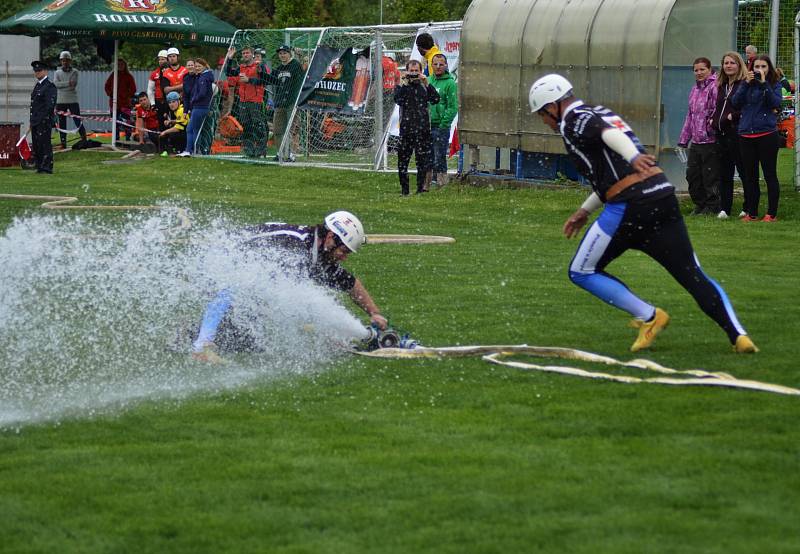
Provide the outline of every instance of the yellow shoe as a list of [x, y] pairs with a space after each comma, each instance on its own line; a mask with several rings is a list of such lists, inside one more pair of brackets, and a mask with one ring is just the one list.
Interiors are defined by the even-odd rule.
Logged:
[[632, 320], [631, 326], [639, 329], [638, 337], [631, 347], [631, 351], [634, 352], [650, 347], [658, 334], [667, 327], [670, 320], [670, 316], [660, 308], [656, 308], [654, 318], [647, 322], [637, 319]]
[[733, 347], [734, 352], [739, 353], [755, 353], [759, 352], [759, 350], [749, 337], [750, 336], [744, 335], [739, 335], [736, 340], [735, 344]]

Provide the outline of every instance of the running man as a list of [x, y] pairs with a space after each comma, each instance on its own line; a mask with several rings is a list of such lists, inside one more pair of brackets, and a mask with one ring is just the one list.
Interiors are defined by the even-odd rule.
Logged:
[[656, 163], [655, 157], [646, 153], [638, 138], [621, 117], [602, 106], [591, 107], [574, 97], [572, 85], [561, 75], [551, 74], [538, 79], [528, 92], [531, 111], [539, 115], [544, 123], [562, 136], [567, 152], [581, 174], [590, 181], [593, 191], [580, 208], [567, 219], [562, 230], [567, 238], [575, 237], [586, 223], [590, 214], [605, 204], [603, 211], [586, 232], [570, 265], [569, 276], [572, 282], [609, 304], [630, 313], [634, 318], [632, 324], [640, 330], [630, 350], [635, 352], [650, 347], [657, 335], [668, 325], [670, 318], [666, 312], [640, 299], [618, 279], [605, 272], [606, 266], [629, 249], [640, 250], [661, 264], [693, 297], [702, 310], [724, 330], [737, 353], [753, 353], [759, 351], [740, 323], [724, 290], [703, 272], [696, 257], [671, 184]]
[[[347, 293], [353, 301], [369, 315], [371, 322], [385, 330], [388, 323], [360, 280], [339, 265], [365, 242], [364, 229], [359, 219], [351, 213], [344, 211], [337, 211], [326, 216], [323, 224], [312, 226], [300, 226], [281, 223], [267, 223], [250, 228], [252, 235], [245, 243], [245, 248], [279, 248], [300, 254], [301, 261], [290, 269], [308, 277], [319, 284]], [[246, 330], [237, 329], [227, 316], [234, 304], [234, 291], [224, 288], [208, 305], [192, 347], [192, 357], [198, 360], [217, 364], [223, 360], [217, 353], [218, 348], [227, 351], [249, 351], [254, 345]]]

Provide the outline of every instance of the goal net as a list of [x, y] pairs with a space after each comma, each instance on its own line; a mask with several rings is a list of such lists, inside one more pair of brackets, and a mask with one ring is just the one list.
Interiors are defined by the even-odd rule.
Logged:
[[317, 165], [372, 169], [377, 168], [382, 155], [386, 132], [394, 107], [393, 92], [400, 79], [400, 71], [411, 54], [414, 41], [420, 24], [401, 26], [337, 28], [324, 28], [309, 64], [308, 71], [290, 120], [289, 129], [281, 145], [281, 159]]
[[[276, 139], [276, 122], [280, 128], [281, 118], [287, 119], [296, 102], [297, 95], [304, 80], [307, 66], [319, 39], [320, 29], [253, 29], [237, 31], [231, 43], [236, 53], [219, 65], [215, 92], [207, 118], [201, 130], [196, 147], [199, 153], [221, 157], [263, 162], [276, 159], [280, 141]], [[247, 82], [242, 82], [242, 73], [247, 77]]]

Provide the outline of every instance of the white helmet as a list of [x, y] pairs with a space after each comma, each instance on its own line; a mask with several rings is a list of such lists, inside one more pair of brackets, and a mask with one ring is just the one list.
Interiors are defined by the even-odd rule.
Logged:
[[59, 58], [60, 60], [67, 59], [72, 59], [70, 52], [65, 50], [60, 53]]
[[173, 46], [166, 51], [167, 53], [167, 55], [173, 55], [171, 54], [179, 55], [179, 50]]
[[546, 105], [560, 100], [566, 97], [570, 96], [573, 88], [570, 82], [562, 76], [557, 74], [548, 74], [535, 81], [531, 87], [529, 93], [529, 100], [531, 111], [535, 113], [542, 109]]
[[328, 230], [332, 231], [352, 252], [356, 252], [360, 246], [366, 239], [363, 226], [359, 219], [351, 213], [346, 211], [336, 211], [325, 217], [325, 224]]
[[168, 51], [166, 50], [160, 50], [157, 55], [157, 58], [166, 58], [168, 54]]

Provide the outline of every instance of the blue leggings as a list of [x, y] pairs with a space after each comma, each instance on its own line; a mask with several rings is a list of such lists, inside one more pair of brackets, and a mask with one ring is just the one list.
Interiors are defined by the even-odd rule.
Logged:
[[586, 232], [570, 265], [569, 276], [574, 283], [609, 304], [630, 313], [635, 318], [646, 321], [653, 317], [656, 308], [635, 295], [622, 281], [605, 272], [606, 266], [628, 249], [640, 250], [661, 264], [685, 290], [689, 292], [702, 310], [724, 330], [733, 345], [738, 336], [747, 333], [740, 324], [724, 289], [704, 273], [694, 252], [675, 195], [641, 204], [624, 203], [608, 203], [597, 219]]

